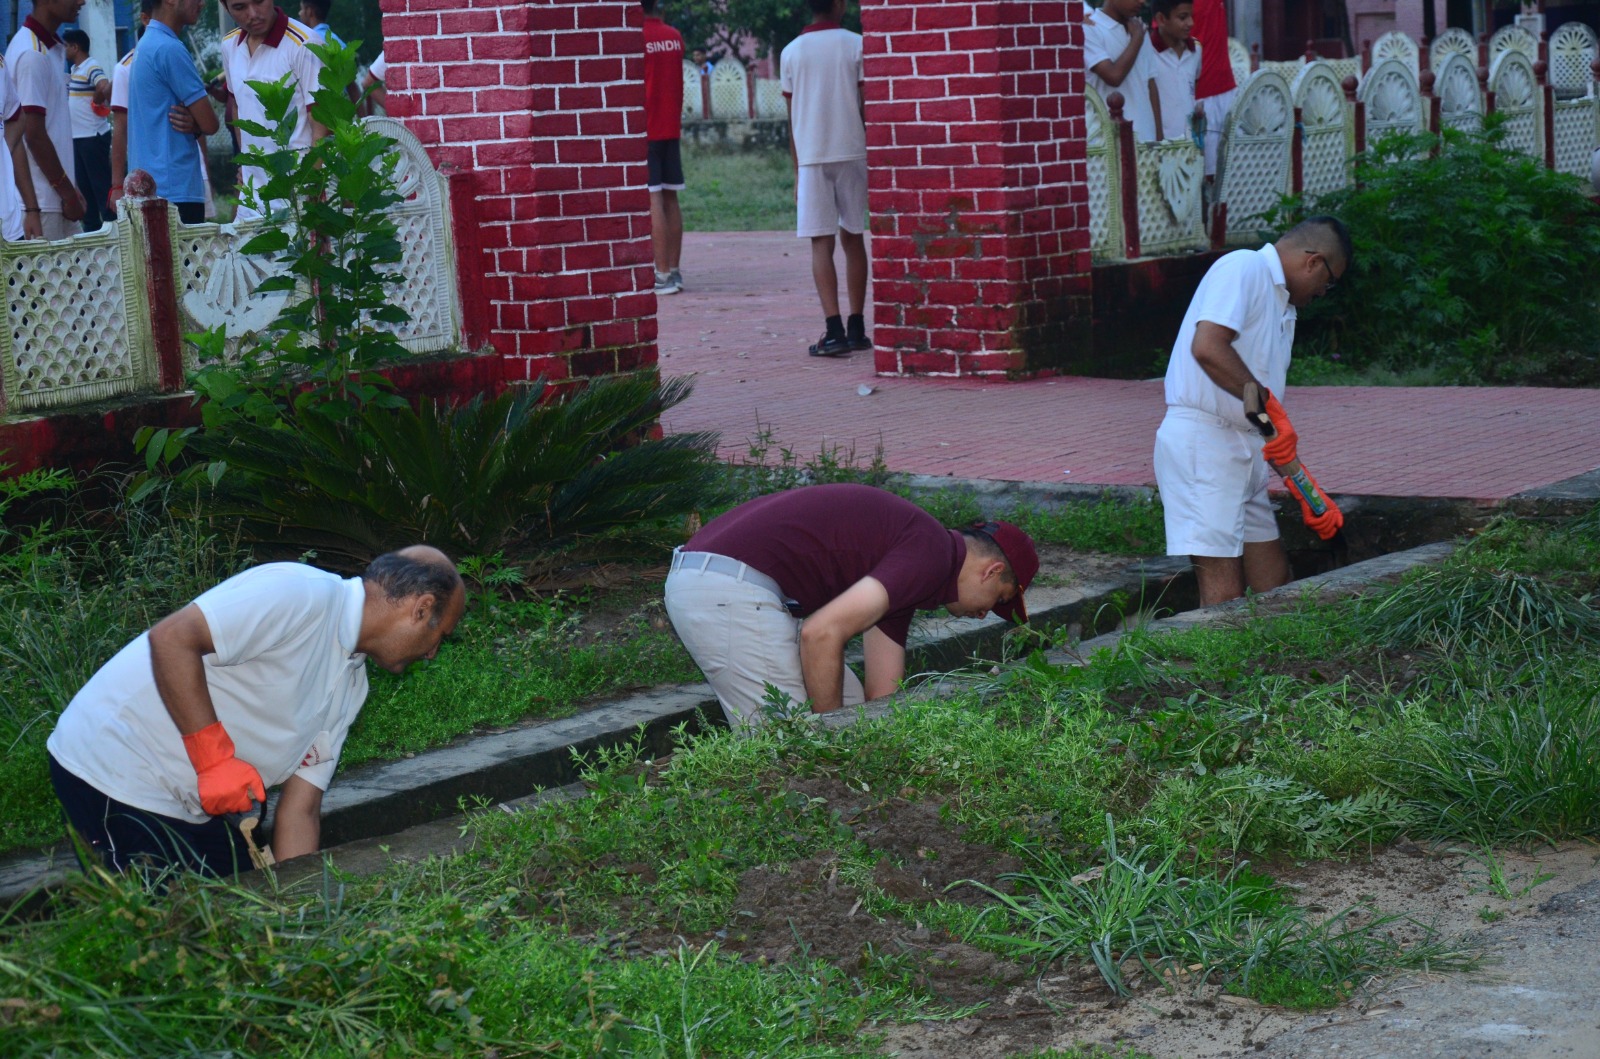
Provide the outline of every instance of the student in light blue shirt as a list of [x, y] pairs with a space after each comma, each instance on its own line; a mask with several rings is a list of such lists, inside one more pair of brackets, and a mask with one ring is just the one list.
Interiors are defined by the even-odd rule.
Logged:
[[128, 111], [128, 170], [143, 169], [155, 179], [157, 195], [174, 204], [184, 224], [197, 224], [204, 220], [205, 198], [204, 177], [195, 136], [215, 133], [220, 124], [189, 52], [178, 34], [198, 20], [201, 0], [143, 0], [152, 19], [141, 41], [130, 77]]

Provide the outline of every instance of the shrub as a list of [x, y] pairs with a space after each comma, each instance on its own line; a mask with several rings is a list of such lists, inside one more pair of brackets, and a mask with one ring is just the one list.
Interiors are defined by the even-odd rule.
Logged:
[[559, 401], [545, 401], [543, 388], [533, 387], [453, 408], [440, 401], [393, 409], [370, 403], [342, 421], [306, 414], [268, 425], [241, 418], [192, 440], [200, 453], [232, 466], [207, 509], [213, 515], [237, 520], [244, 537], [292, 554], [314, 550], [322, 561], [358, 565], [391, 548], [425, 540], [458, 556], [503, 554], [533, 567], [532, 574], [575, 561], [638, 558], [641, 549], [664, 548], [682, 536], [683, 517], [713, 495], [722, 473], [713, 460], [715, 434], [684, 434], [633, 442], [691, 390], [690, 381], [640, 376], [599, 381]]
[[[1540, 160], [1506, 149], [1499, 125], [1491, 119], [1482, 134], [1446, 131], [1442, 137], [1415, 135], [1383, 138], [1357, 160], [1354, 184], [1318, 199], [1313, 210], [1338, 215], [1351, 227], [1357, 261], [1335, 297], [1320, 300], [1302, 312], [1302, 348], [1351, 368], [1398, 371], [1433, 368], [1438, 380], [1484, 383], [1550, 376], [1595, 378], [1595, 336], [1600, 330], [1595, 291], [1600, 288], [1600, 209], [1585, 197], [1578, 179], [1545, 169]], [[1294, 202], [1287, 213], [1309, 212]], [[1563, 362], [1580, 354], [1581, 365]]]

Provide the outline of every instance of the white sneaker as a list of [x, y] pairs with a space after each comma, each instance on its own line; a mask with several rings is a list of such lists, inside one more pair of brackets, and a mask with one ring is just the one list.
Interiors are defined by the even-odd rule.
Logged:
[[657, 272], [655, 274], [654, 292], [659, 296], [679, 293], [682, 288], [680, 282], [676, 281], [672, 272]]
[[670, 271], [671, 281], [677, 286], [680, 291], [686, 288], [680, 269], [675, 268]]

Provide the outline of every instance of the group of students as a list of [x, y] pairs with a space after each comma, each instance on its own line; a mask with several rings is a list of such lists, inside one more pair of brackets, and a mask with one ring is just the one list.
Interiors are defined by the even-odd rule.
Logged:
[[1146, 0], [1105, 0], [1101, 7], [1086, 12], [1084, 23], [1084, 59], [1088, 83], [1107, 101], [1113, 91], [1123, 95], [1123, 112], [1140, 143], [1193, 137], [1204, 152], [1206, 176], [1214, 176], [1222, 127], [1237, 91], [1228, 49], [1227, 18], [1223, 0], [1152, 0], [1152, 22], [1148, 30], [1137, 16]]
[[[5, 51], [5, 76], [0, 79], [0, 119], [5, 122], [5, 150], [0, 152], [0, 237], [62, 239], [115, 218], [127, 173], [142, 169], [155, 180], [155, 194], [171, 203], [183, 223], [194, 224], [214, 215], [203, 140], [221, 127], [212, 99], [222, 103], [229, 120], [265, 121], [264, 107], [249, 81], [275, 81], [287, 74], [296, 87], [297, 126], [290, 145], [303, 149], [325, 132], [309, 111], [322, 64], [307, 45], [339, 40], [325, 22], [331, 0], [302, 0], [299, 19], [291, 18], [271, 0], [225, 0], [225, 8], [238, 27], [221, 42], [222, 76], [205, 83], [181, 35], [200, 18], [200, 0], [141, 0], [142, 37], [109, 74], [89, 53], [89, 38], [82, 30], [60, 28], [76, 19], [84, 0], [39, 0]], [[237, 148], [271, 147], [267, 139], [236, 128]], [[246, 191], [237, 218], [259, 217], [259, 203]], [[262, 174], [248, 165], [240, 173], [241, 188], [256, 186]], [[367, 81], [381, 80], [384, 68], [380, 55]]]

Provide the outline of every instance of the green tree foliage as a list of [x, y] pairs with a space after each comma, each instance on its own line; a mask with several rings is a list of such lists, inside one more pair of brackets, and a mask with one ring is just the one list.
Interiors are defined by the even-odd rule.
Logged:
[[[814, 18], [805, 0], [665, 0], [657, 9], [683, 35], [686, 50], [704, 46], [714, 58], [730, 55], [739, 56], [746, 41], [753, 43], [756, 58], [775, 56]], [[853, 6], [842, 23], [849, 29], [860, 32], [860, 19]]]
[[1357, 261], [1334, 297], [1320, 300], [1302, 312], [1302, 338], [1314, 353], [1334, 354], [1350, 368], [1445, 368], [1444, 377], [1461, 382], [1491, 382], [1595, 372], [1595, 357], [1600, 351], [1600, 208], [1584, 196], [1578, 179], [1546, 169], [1540, 160], [1507, 149], [1500, 126], [1491, 119], [1485, 132], [1387, 137], [1358, 159], [1353, 185], [1318, 199], [1313, 212], [1339, 215], [1351, 228]]

